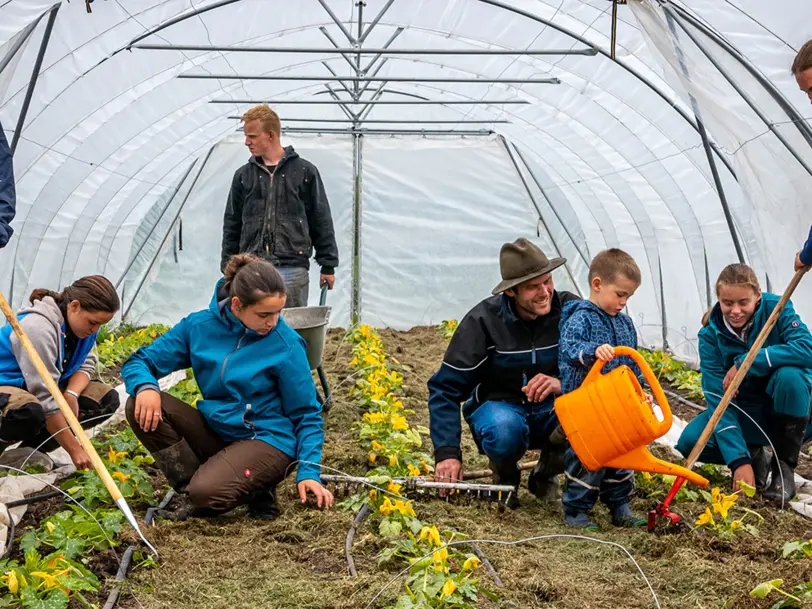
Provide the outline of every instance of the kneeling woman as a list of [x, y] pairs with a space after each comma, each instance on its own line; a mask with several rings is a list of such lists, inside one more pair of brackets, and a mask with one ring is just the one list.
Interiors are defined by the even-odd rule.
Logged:
[[[794, 470], [797, 465], [802, 444], [812, 438], [812, 428], [809, 424], [812, 357], [812, 337], [807, 327], [788, 302], [744, 379], [733, 402], [721, 419], [699, 459], [705, 462], [727, 464], [732, 471], [736, 482], [742, 481], [758, 488], [766, 499], [785, 502], [795, 496]], [[701, 433], [778, 301], [778, 296], [761, 291], [756, 273], [744, 264], [731, 264], [722, 271], [716, 285], [718, 302], [706, 316], [699, 334], [699, 348], [702, 383], [708, 409], [690, 422], [681, 435], [677, 447], [687, 457]], [[772, 442], [775, 453], [771, 463], [766, 448]], [[769, 487], [765, 489], [770, 471], [772, 476]]]
[[[331, 507], [334, 497], [320, 485], [320, 463], [323, 440], [323, 424], [302, 338], [279, 317], [287, 297], [283, 279], [271, 263], [246, 254], [231, 257], [208, 308], [191, 314], [150, 345], [139, 350], [124, 365], [121, 373], [131, 397], [126, 406], [127, 418], [139, 439], [154, 457], [174, 489], [187, 493], [192, 506], [180, 510], [176, 517], [216, 515], [247, 502], [251, 516], [270, 519], [276, 516], [275, 489], [297, 460], [297, 485], [300, 499], [305, 502], [308, 491], [315, 495], [319, 507]], [[203, 397], [195, 408], [159, 390], [158, 379], [173, 372], [191, 367]]]
[[[95, 381], [97, 358], [94, 348], [99, 327], [110, 321], [121, 305], [113, 284], [101, 276], [90, 276], [79, 279], [59, 293], [44, 289], [34, 290], [30, 297], [31, 306], [19, 311], [20, 324], [74, 413], [85, 428], [93, 427], [110, 417], [120, 405], [118, 392], [103, 383]], [[10, 325], [6, 324], [0, 331], [0, 406], [2, 413], [0, 424], [0, 452], [16, 442], [48, 453], [61, 445], [67, 451], [77, 468], [86, 469], [93, 465], [70, 429], [66, 420]]]

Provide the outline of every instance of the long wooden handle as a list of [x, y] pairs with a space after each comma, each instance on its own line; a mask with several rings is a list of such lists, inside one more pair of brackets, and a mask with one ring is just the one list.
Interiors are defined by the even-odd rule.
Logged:
[[0, 291], [0, 308], [38, 372], [68, 423], [80, 444], [87, 454], [95, 469], [111, 495], [114, 501], [118, 502], [122, 497], [121, 493], [70, 407], [67, 403], [62, 393], [45, 366], [41, 358], [19, 323], [17, 318], [3, 294]]
[[809, 268], [805, 267], [797, 271], [754, 342], [742, 364], [738, 369], [737, 373], [725, 392], [723, 397], [716, 408], [690, 454], [685, 465], [688, 469], [692, 468], [708, 441], [716, 426], [741, 385], [761, 347], [772, 330], [786, 304], [802, 278]]

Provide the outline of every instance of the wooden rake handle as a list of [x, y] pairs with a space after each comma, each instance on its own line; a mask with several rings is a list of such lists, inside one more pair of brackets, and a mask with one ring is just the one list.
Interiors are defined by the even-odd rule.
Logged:
[[0, 308], [38, 372], [68, 423], [80, 444], [87, 454], [100, 478], [110, 493], [114, 501], [118, 502], [122, 497], [121, 493], [70, 407], [66, 401], [62, 393], [45, 366], [40, 356], [22, 328], [15, 314], [4, 296], [0, 291]]
[[685, 467], [691, 469], [704, 449], [713, 431], [738, 390], [760, 349], [775, 325], [784, 307], [804, 275], [810, 269], [806, 267], [796, 272], [749, 351], [745, 359], [728, 387], [687, 459]]

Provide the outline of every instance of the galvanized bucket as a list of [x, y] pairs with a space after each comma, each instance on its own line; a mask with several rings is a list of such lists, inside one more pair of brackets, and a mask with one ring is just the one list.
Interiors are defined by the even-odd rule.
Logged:
[[327, 306], [313, 306], [309, 307], [299, 307], [283, 309], [280, 314], [287, 324], [299, 333], [305, 341], [308, 362], [311, 370], [317, 369], [321, 363], [325, 344], [331, 307]]

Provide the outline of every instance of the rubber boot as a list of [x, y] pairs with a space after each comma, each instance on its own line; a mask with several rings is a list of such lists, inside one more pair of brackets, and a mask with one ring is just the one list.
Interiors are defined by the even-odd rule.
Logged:
[[178, 493], [183, 493], [192, 477], [201, 465], [200, 460], [184, 438], [177, 443], [153, 453], [155, 461], [165, 475], [170, 486]]
[[520, 505], [518, 494], [518, 488], [521, 477], [521, 473], [515, 463], [509, 464], [495, 462], [489, 458], [489, 467], [493, 473], [492, 480], [493, 484], [498, 485], [508, 485], [514, 487], [514, 490], [507, 499], [503, 498], [505, 501], [505, 506], [511, 509], [517, 509]]
[[611, 517], [613, 525], [618, 527], [633, 528], [642, 527], [647, 525], [647, 518], [635, 515], [631, 510], [628, 502], [620, 505], [616, 506], [611, 509]]
[[751, 452], [752, 465], [755, 476], [756, 488], [758, 492], [762, 492], [767, 488], [771, 465], [771, 457], [766, 447], [760, 445]]
[[278, 517], [280, 513], [276, 500], [275, 491], [275, 487], [269, 487], [253, 492], [249, 497], [247, 503], [249, 516], [256, 519], [270, 521]]
[[808, 417], [797, 417], [778, 414], [773, 414], [770, 426], [770, 437], [773, 441], [775, 452], [771, 469], [772, 477], [770, 486], [762, 493], [762, 497], [770, 501], [785, 503], [795, 497], [796, 493], [794, 478], [794, 470], [797, 466], [799, 455], [808, 421]]
[[560, 484], [558, 475], [564, 471], [564, 456], [568, 444], [563, 431], [559, 425], [551, 434], [547, 444], [541, 452], [538, 463], [531, 471], [528, 480], [528, 490], [543, 502], [551, 503], [557, 501], [557, 494]]

